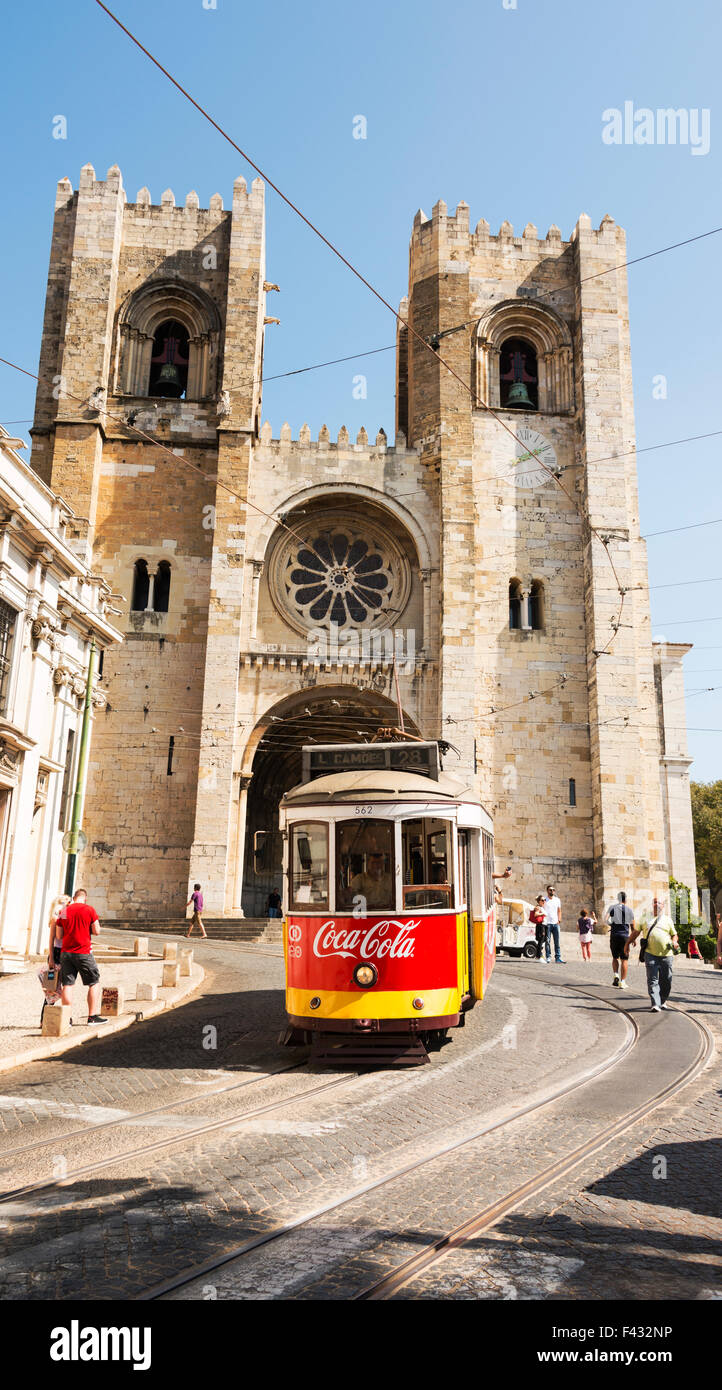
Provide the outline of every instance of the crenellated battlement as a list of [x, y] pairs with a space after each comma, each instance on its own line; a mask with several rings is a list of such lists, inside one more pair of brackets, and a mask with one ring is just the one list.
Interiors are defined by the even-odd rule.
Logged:
[[420, 208], [414, 218], [411, 245], [412, 249], [427, 250], [433, 243], [466, 241], [470, 252], [498, 249], [505, 251], [512, 247], [522, 251], [532, 249], [539, 252], [559, 252], [567, 248], [582, 235], [606, 242], [615, 242], [623, 233], [608, 213], [603, 219], [598, 229], [593, 229], [588, 214], [581, 214], [568, 239], [564, 240], [558, 226], [552, 224], [544, 237], [540, 237], [535, 223], [527, 223], [521, 236], [515, 236], [512, 224], [507, 220], [502, 222], [497, 233], [492, 233], [489, 222], [483, 218], [478, 221], [474, 230], [470, 230], [469, 205], [461, 200], [453, 213], [449, 213], [446, 202], [440, 200], [433, 206], [431, 219]]
[[260, 430], [259, 446], [274, 453], [301, 452], [312, 448], [319, 451], [327, 451], [338, 456], [347, 453], [371, 458], [382, 454], [398, 461], [418, 458], [418, 450], [407, 446], [404, 433], [397, 433], [395, 445], [389, 446], [385, 430], [379, 429], [374, 442], [370, 443], [367, 431], [362, 426], [353, 442], [347, 428], [343, 425], [338, 432], [336, 441], [332, 441], [329, 430], [325, 425], [320, 428], [317, 441], [313, 439], [308, 425], [304, 425], [299, 432], [298, 439], [293, 440], [290, 426], [286, 423], [282, 426], [279, 437], [273, 438], [272, 426], [266, 421]]
[[[208, 209], [202, 208], [196, 190], [189, 191], [182, 205], [177, 205], [173, 190], [169, 188], [162, 193], [159, 203], [154, 203], [149, 189], [145, 186], [138, 190], [134, 203], [128, 200], [119, 166], [113, 165], [108, 170], [105, 179], [98, 179], [92, 164], [88, 163], [81, 168], [77, 196], [119, 199], [128, 212], [136, 210], [164, 215], [175, 214], [180, 217], [187, 215], [216, 215], [224, 213], [224, 202], [221, 193], [215, 193], [210, 197]], [[254, 179], [249, 188], [245, 179], [240, 176], [234, 181], [232, 207], [225, 215], [229, 216], [253, 212], [263, 215], [265, 186], [261, 178]], [[56, 206], [64, 205], [76, 196], [70, 178], [64, 177], [57, 184]]]

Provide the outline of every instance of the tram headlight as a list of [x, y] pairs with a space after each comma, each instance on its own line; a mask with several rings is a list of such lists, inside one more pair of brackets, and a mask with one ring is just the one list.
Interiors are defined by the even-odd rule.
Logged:
[[378, 973], [376, 969], [373, 965], [367, 963], [363, 963], [356, 966], [353, 973], [353, 978], [356, 984], [365, 989], [373, 986], [377, 981], [378, 977]]

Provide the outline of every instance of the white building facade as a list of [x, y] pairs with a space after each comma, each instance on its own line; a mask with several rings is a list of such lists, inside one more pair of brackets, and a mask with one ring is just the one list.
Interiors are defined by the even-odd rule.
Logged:
[[[101, 660], [106, 648], [122, 639], [105, 615], [111, 598], [108, 583], [92, 574], [65, 538], [65, 529], [73, 514], [70, 508], [39, 479], [17, 450], [26, 446], [0, 427], [0, 967], [4, 970], [47, 948], [49, 915], [54, 898], [64, 890], [66, 858], [61, 841], [69, 824], [75, 788], [83, 710], [92, 642]], [[93, 693], [93, 717], [101, 711], [106, 697]], [[78, 860], [78, 885], [82, 879], [83, 859]]]

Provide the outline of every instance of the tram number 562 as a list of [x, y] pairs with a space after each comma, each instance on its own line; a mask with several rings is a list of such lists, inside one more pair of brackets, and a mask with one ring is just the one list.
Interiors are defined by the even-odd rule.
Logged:
[[371, 816], [373, 807], [370, 805], [359, 804], [354, 807], [354, 814], [358, 816]]

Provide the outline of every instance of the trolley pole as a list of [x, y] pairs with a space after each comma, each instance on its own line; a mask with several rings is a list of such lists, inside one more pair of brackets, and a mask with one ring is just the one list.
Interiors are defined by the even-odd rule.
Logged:
[[95, 640], [91, 637], [88, 671], [84, 701], [78, 762], [70, 828], [70, 845], [66, 869], [65, 892], [73, 897], [77, 860], [78, 833], [81, 823], [89, 752], [92, 694], [96, 654]]

